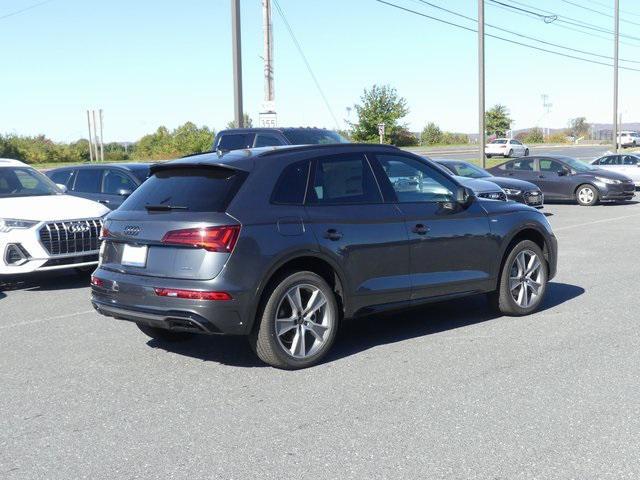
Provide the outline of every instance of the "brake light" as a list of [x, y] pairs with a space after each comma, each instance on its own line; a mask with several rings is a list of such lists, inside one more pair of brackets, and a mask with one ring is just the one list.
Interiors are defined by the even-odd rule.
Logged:
[[90, 284], [93, 286], [99, 287], [103, 287], [104, 285], [104, 281], [101, 279], [95, 276], [91, 276]]
[[100, 234], [100, 238], [106, 238], [110, 236], [110, 231], [103, 225], [101, 228]]
[[162, 239], [162, 243], [176, 245], [182, 245], [200, 248], [213, 252], [220, 252], [231, 253], [235, 246], [240, 230], [240, 225], [234, 225], [232, 226], [226, 226], [210, 227], [187, 229], [171, 231], [165, 234]]
[[166, 297], [195, 300], [224, 301], [232, 300], [231, 294], [224, 292], [197, 291], [176, 289], [156, 288], [154, 290], [157, 296]]

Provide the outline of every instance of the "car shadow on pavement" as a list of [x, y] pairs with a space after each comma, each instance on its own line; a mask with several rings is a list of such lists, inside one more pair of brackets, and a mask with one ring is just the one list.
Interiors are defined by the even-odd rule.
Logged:
[[[349, 320], [342, 325], [333, 349], [322, 363], [326, 363], [359, 353], [379, 345], [394, 343], [443, 331], [455, 329], [499, 318], [499, 314], [493, 311], [489, 306], [485, 294], [450, 301], [437, 303], [402, 311]], [[147, 342], [150, 347], [203, 360], [239, 367], [262, 367], [267, 366], [259, 360], [250, 348], [245, 337], [229, 336], [206, 336], [196, 335], [190, 340], [180, 343], [169, 343], [154, 339]], [[583, 288], [569, 284], [550, 282], [541, 311], [556, 307], [581, 295], [585, 292]]]
[[35, 274], [29, 274], [0, 278], [0, 299], [6, 296], [6, 292], [23, 290], [38, 291], [51, 291], [84, 288], [89, 287], [90, 281], [90, 273], [80, 273], [73, 271], [52, 271]]

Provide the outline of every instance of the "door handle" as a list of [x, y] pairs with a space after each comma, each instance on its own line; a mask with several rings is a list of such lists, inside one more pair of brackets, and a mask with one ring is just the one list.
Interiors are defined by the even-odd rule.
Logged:
[[546, 177], [543, 175], [539, 175], [539, 177], [537, 177], [542, 179]]
[[429, 229], [428, 227], [423, 224], [417, 224], [413, 227], [412, 232], [417, 234], [420, 235], [424, 235], [428, 233]]
[[111, 202], [108, 200], [98, 200], [98, 202], [104, 205], [107, 205]]
[[325, 233], [324, 238], [334, 241], [341, 239], [343, 235], [335, 229], [328, 229]]

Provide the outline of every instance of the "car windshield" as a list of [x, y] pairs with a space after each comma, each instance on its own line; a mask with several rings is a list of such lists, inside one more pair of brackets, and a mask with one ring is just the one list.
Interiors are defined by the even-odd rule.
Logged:
[[469, 163], [465, 162], [446, 162], [445, 166], [454, 172], [454, 174], [459, 176], [477, 179], [491, 177], [493, 176], [489, 173], [481, 168]]
[[567, 157], [563, 157], [562, 160], [564, 162], [568, 165], [574, 170], [578, 172], [587, 172], [597, 170], [597, 168], [587, 164], [583, 162], [573, 158]]
[[349, 143], [349, 141], [334, 131], [314, 129], [289, 129], [283, 131], [284, 136], [294, 145], [328, 144], [345, 143]]
[[44, 175], [32, 168], [26, 167], [4, 167], [0, 169], [0, 198], [53, 195], [62, 193], [54, 183]]

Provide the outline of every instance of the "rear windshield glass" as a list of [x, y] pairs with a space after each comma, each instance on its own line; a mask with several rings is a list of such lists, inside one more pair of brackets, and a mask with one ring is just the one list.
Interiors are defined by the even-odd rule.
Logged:
[[288, 140], [294, 145], [328, 144], [349, 143], [346, 139], [337, 133], [329, 130], [321, 130], [311, 129], [307, 130], [303, 129], [293, 129], [289, 130], [284, 130], [283, 133]]
[[216, 149], [227, 151], [243, 149], [250, 147], [249, 142], [249, 134], [222, 134]]
[[153, 175], [124, 202], [120, 209], [128, 211], [145, 211], [148, 206], [159, 206], [172, 207], [179, 211], [204, 212], [221, 212], [225, 210], [246, 177], [246, 173], [220, 168], [182, 168], [162, 170]]

